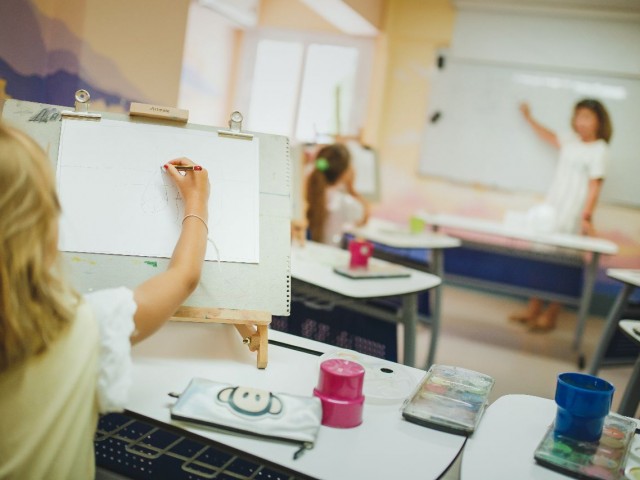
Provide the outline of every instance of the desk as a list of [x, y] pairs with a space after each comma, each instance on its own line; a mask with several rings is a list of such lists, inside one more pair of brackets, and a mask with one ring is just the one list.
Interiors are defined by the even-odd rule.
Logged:
[[[317, 356], [281, 346], [287, 344], [322, 352], [334, 347], [271, 330], [269, 340], [280, 342], [269, 346], [269, 366], [264, 370], [255, 369], [255, 357], [239, 340], [236, 330], [229, 325], [176, 323], [168, 323], [154, 335], [133, 348], [133, 380], [127, 411], [160, 424], [171, 424], [201, 437], [208, 438], [311, 477], [327, 479], [385, 478], [402, 478], [409, 472], [419, 472], [421, 478], [438, 478], [452, 462], [464, 444], [464, 438], [425, 428], [405, 421], [401, 418], [400, 401], [387, 404], [365, 404], [362, 425], [352, 429], [321, 428], [315, 447], [294, 462], [292, 457], [296, 447], [292, 445], [232, 435], [180, 422], [171, 422], [169, 408], [173, 401], [167, 393], [183, 391], [194, 376], [203, 377], [218, 381], [301, 395], [310, 395], [317, 382], [320, 361]], [[424, 375], [424, 371], [395, 364], [397, 368], [405, 369], [415, 380], [416, 385]]]
[[478, 219], [452, 215], [438, 214], [436, 215], [421, 213], [417, 215], [436, 230], [442, 227], [458, 230], [484, 234], [505, 238], [518, 240], [551, 247], [559, 247], [582, 253], [591, 253], [591, 259], [587, 266], [579, 305], [578, 318], [573, 344], [573, 349], [579, 351], [593, 293], [600, 256], [604, 254], [613, 255], [618, 252], [618, 246], [609, 240], [585, 236], [556, 233], [547, 234], [511, 228], [501, 223]]
[[[556, 411], [556, 403], [552, 400], [524, 395], [507, 395], [500, 398], [488, 408], [477, 430], [468, 440], [462, 456], [461, 479], [524, 480], [561, 480], [569, 478], [535, 463], [534, 452], [548, 428], [554, 422]], [[637, 435], [633, 443], [639, 443]]]
[[[351, 234], [388, 247], [403, 249], [423, 249], [432, 251], [429, 271], [443, 280], [444, 276], [443, 249], [459, 247], [461, 244], [460, 240], [446, 235], [426, 232], [416, 233], [410, 233], [408, 228], [380, 219], [370, 218], [366, 226], [349, 230]], [[429, 352], [425, 368], [428, 369], [434, 362], [441, 320], [442, 283], [434, 289], [432, 310], [431, 337]]]
[[597, 375], [600, 368], [602, 366], [604, 355], [617, 328], [622, 310], [626, 307], [628, 300], [634, 289], [640, 287], [640, 270], [622, 269], [608, 269], [606, 275], [623, 283], [623, 287], [619, 293], [608, 315], [601, 338], [589, 368], [590, 375]]
[[[619, 414], [629, 416], [634, 416], [640, 401], [640, 356], [638, 356], [631, 376], [626, 387], [618, 409]], [[636, 342], [640, 344], [640, 335], [638, 332], [640, 328], [640, 321], [634, 320], [622, 320], [619, 324], [620, 328], [631, 338]]]
[[[306, 242], [304, 247], [294, 246], [291, 252], [291, 275], [294, 281], [293, 290], [322, 298], [386, 321], [398, 322], [397, 315], [363, 304], [360, 300], [396, 296], [402, 297], [401, 320], [404, 325], [404, 353], [403, 364], [411, 366], [415, 366], [415, 341], [418, 312], [417, 297], [418, 293], [438, 286], [441, 282], [440, 278], [430, 274], [410, 269], [410, 277], [381, 279], [350, 279], [333, 271], [333, 267], [348, 265], [350, 256], [347, 251], [334, 247], [313, 242]], [[387, 265], [389, 262], [373, 258], [369, 260], [372, 265]], [[433, 330], [438, 331], [439, 324]]]

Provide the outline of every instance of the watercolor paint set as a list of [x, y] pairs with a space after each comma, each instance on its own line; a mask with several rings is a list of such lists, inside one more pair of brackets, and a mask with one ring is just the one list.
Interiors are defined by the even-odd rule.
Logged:
[[625, 478], [624, 468], [628, 457], [629, 449], [636, 431], [636, 423], [628, 418], [612, 413], [605, 418], [602, 435], [598, 441], [590, 442], [580, 441], [558, 434], [554, 434], [554, 425], [550, 426], [541, 442], [535, 451], [534, 458], [539, 464], [551, 469], [576, 478], [602, 480], [617, 480]]
[[431, 428], [456, 434], [468, 436], [475, 430], [488, 404], [488, 398], [495, 382], [493, 378], [487, 375], [458, 367], [439, 365], [433, 365], [415, 391], [405, 402], [402, 408], [402, 415], [407, 420]]

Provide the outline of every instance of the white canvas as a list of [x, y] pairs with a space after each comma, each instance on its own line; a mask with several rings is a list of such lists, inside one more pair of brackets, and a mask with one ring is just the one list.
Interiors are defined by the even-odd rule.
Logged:
[[[170, 176], [161, 169], [164, 164], [174, 158], [187, 157], [208, 170], [211, 187], [209, 203], [209, 236], [217, 245], [222, 262], [259, 263], [259, 141], [256, 137], [252, 141], [220, 137], [216, 133], [181, 128], [107, 120], [85, 121], [63, 120], [61, 133], [57, 175], [58, 189], [63, 211], [61, 222], [59, 248], [64, 251], [158, 257], [170, 257], [179, 235], [184, 212], [182, 199]], [[215, 249], [209, 244], [205, 260], [217, 260]]]

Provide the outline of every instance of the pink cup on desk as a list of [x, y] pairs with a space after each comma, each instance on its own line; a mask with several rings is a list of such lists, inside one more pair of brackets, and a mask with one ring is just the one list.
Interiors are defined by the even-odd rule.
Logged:
[[341, 359], [329, 359], [320, 364], [320, 374], [317, 386], [312, 393], [321, 400], [323, 413], [322, 424], [326, 426], [338, 428], [352, 428], [361, 424], [364, 401], [364, 397], [362, 394], [365, 370], [359, 363]]
[[368, 267], [368, 263], [373, 251], [373, 244], [365, 240], [356, 238], [349, 241], [350, 263], [349, 267], [352, 269], [365, 269]]

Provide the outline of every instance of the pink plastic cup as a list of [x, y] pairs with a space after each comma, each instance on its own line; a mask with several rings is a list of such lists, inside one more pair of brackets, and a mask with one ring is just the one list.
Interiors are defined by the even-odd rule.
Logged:
[[364, 401], [362, 393], [365, 369], [359, 364], [348, 360], [338, 359], [331, 359], [323, 362], [320, 366], [320, 373], [317, 387], [313, 391], [314, 395], [320, 398], [323, 410], [322, 425], [338, 428], [352, 428], [361, 424]]
[[371, 257], [373, 250], [373, 244], [365, 240], [359, 239], [352, 239], [349, 243], [349, 250], [351, 255], [350, 260], [350, 268], [367, 268], [369, 259]]

